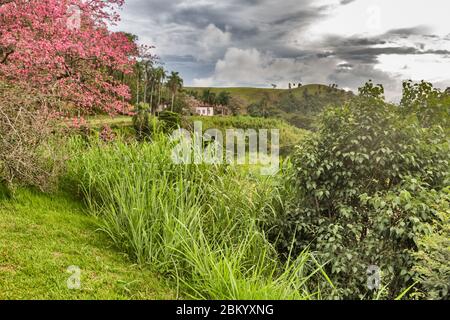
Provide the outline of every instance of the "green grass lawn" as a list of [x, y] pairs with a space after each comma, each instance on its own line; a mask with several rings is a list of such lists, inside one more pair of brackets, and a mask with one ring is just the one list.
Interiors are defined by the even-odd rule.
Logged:
[[95, 128], [100, 128], [101, 126], [106, 124], [110, 126], [116, 126], [120, 127], [133, 125], [132, 124], [132, 117], [130, 116], [121, 116], [113, 117], [102, 115], [98, 116], [94, 116], [87, 119], [88, 123]]
[[[18, 190], [14, 200], [0, 199], [0, 299], [172, 299], [177, 296], [165, 285], [164, 280], [158, 279], [151, 271], [141, 269], [112, 247], [107, 237], [96, 230], [96, 218], [87, 215], [83, 210], [83, 206], [69, 197], [61, 195], [50, 196], [27, 190]], [[68, 290], [67, 281], [71, 275], [66, 269], [71, 265], [81, 268], [81, 288], [77, 290]]]

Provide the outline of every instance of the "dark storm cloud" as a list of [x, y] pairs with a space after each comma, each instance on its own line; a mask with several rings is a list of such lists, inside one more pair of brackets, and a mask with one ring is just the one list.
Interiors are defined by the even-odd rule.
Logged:
[[415, 26], [417, 27], [407, 28], [394, 29], [387, 32], [386, 35], [406, 36], [417, 35], [423, 35], [429, 32], [429, 28], [425, 26]]
[[446, 55], [450, 54], [450, 50], [425, 50], [425, 43], [417, 43], [413, 46], [402, 46], [395, 43], [397, 39], [417, 35], [425, 35], [428, 29], [424, 27], [408, 28], [391, 30], [380, 36], [363, 38], [359, 37], [342, 37], [332, 36], [326, 37], [322, 44], [323, 46], [328, 48], [329, 51], [317, 53], [317, 56], [321, 58], [328, 57], [338, 57], [344, 60], [349, 61], [368, 64], [375, 64], [379, 55], [383, 54], [388, 55], [392, 54], [401, 55], [420, 55], [427, 54]]
[[340, 3], [342, 5], [346, 5], [351, 3], [357, 0], [341, 0]]
[[[188, 1], [177, 0], [173, 1], [149, 0], [135, 0], [129, 2], [126, 8], [127, 14], [136, 18], [143, 18], [160, 25], [171, 25], [188, 26], [201, 31], [209, 25], [213, 24], [222, 31], [229, 31], [236, 42], [244, 41], [249, 42], [260, 42], [277, 39], [283, 36], [294, 28], [299, 31], [322, 15], [326, 7], [311, 7], [312, 0], [298, 1], [288, 0], [281, 4], [273, 1], [265, 0], [231, 0], [224, 2], [204, 2], [194, 6]], [[265, 12], [264, 8], [269, 8]]]

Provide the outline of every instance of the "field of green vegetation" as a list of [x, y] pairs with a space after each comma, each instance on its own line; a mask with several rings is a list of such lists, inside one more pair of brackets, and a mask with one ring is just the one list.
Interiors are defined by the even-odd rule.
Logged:
[[309, 130], [316, 129], [316, 123], [317, 115], [330, 105], [339, 105], [352, 98], [354, 94], [337, 88], [324, 85], [314, 84], [310, 84], [299, 87], [295, 87], [291, 89], [238, 88], [186, 88], [185, 91], [198, 97], [204, 97], [209, 92], [216, 96], [226, 93], [230, 96], [231, 103], [237, 114], [244, 114], [256, 117], [269, 117], [281, 119], [297, 127]]
[[[355, 93], [340, 89], [337, 84], [289, 84], [287, 89], [231, 88], [187, 88], [179, 71], [167, 70], [146, 37], [118, 31], [123, 0], [73, 0], [69, 1], [0, 0], [0, 299], [126, 300], [130, 299], [249, 300], [450, 300], [450, 88], [440, 90], [427, 82], [404, 81], [402, 98], [397, 104], [386, 101], [384, 87], [369, 80]], [[416, 31], [435, 28], [393, 29], [370, 39], [328, 36], [314, 44], [302, 60], [278, 57], [289, 48], [285, 46], [275, 52], [258, 40], [250, 51], [240, 47], [232, 30], [213, 23], [215, 16], [206, 2], [187, 8], [180, 5], [155, 8], [145, 19], [182, 12], [188, 19], [212, 20], [201, 42], [191, 37], [193, 29], [181, 30], [176, 21], [156, 39], [170, 45], [159, 52], [183, 49], [184, 57], [172, 56], [169, 67], [184, 65], [183, 73], [233, 83], [283, 81], [323, 62], [329, 79], [340, 79], [340, 84], [351, 85], [364, 74], [393, 80], [416, 69], [412, 59], [400, 74], [381, 73], [375, 66], [376, 57], [396, 51], [378, 46], [383, 37], [404, 47], [410, 37], [411, 50], [397, 53], [430, 54], [443, 58], [446, 53], [413, 43], [413, 39], [432, 38]], [[276, 27], [281, 24], [293, 30], [291, 12], [276, 11], [277, 20], [265, 14], [244, 25], [260, 27], [256, 33], [271, 40], [274, 33], [262, 32], [272, 26], [285, 35], [274, 43], [281, 45], [291, 35]], [[353, 0], [320, 7], [308, 0], [293, 16], [311, 16], [306, 26], [326, 17], [339, 7], [353, 7]], [[232, 68], [250, 61], [251, 77], [242, 77]], [[202, 107], [214, 108], [214, 117], [195, 117]], [[207, 43], [227, 41], [236, 51]], [[445, 75], [433, 69], [433, 78], [445, 84]], [[215, 77], [205, 63], [211, 65], [217, 60]], [[332, 56], [320, 54], [329, 43]], [[345, 63], [336, 63], [343, 56], [354, 57]], [[303, 76], [315, 79], [320, 69]], [[362, 60], [360, 52], [375, 48]], [[301, 10], [319, 9], [315, 16]], [[198, 120], [202, 125], [202, 132], [195, 131]], [[230, 136], [227, 129], [241, 129]], [[237, 309], [260, 306], [243, 304]]]
[[[449, 135], [447, 95], [428, 100], [431, 109], [419, 109], [417, 100], [407, 100], [402, 108], [385, 102], [377, 88], [368, 83], [356, 98], [343, 105], [329, 108], [318, 116], [318, 130], [313, 133], [292, 126], [280, 119], [249, 117], [183, 117], [173, 113], [165, 113], [156, 118], [144, 111], [132, 117], [96, 117], [88, 120], [92, 130], [82, 127], [62, 136], [52, 136], [45, 148], [37, 148], [39, 162], [34, 163], [53, 174], [51, 188], [42, 188], [40, 175], [35, 183], [3, 180], [0, 204], [0, 285], [5, 288], [0, 297], [10, 299], [162, 299], [179, 297], [193, 299], [447, 299], [449, 292], [448, 244], [450, 204]], [[279, 172], [265, 177], [245, 166], [222, 164], [177, 164], [172, 161], [172, 151], [177, 142], [168, 136], [177, 126], [192, 129], [192, 123], [202, 120], [203, 129], [280, 129], [282, 146], [289, 147], [282, 159]], [[69, 289], [66, 282], [71, 279], [70, 265], [80, 269], [80, 289]], [[375, 268], [381, 278], [377, 286], [369, 286], [367, 268]], [[60, 170], [50, 170], [57, 162], [57, 155], [63, 155]]]

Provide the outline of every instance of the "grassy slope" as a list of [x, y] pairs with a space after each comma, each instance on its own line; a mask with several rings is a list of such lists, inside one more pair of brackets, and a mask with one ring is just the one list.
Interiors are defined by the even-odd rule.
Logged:
[[[166, 288], [151, 272], [140, 269], [111, 247], [108, 238], [96, 231], [96, 219], [84, 214], [82, 206], [78, 203], [65, 196], [49, 196], [26, 190], [19, 190], [14, 200], [0, 199], [0, 299], [157, 299], [174, 298], [174, 294]], [[66, 271], [71, 264], [81, 267], [81, 290], [69, 290], [66, 283], [71, 274]]]
[[[212, 92], [217, 93], [224, 91], [231, 93], [231, 95], [242, 100], [245, 105], [249, 105], [253, 103], [256, 103], [266, 96], [268, 96], [272, 99], [277, 101], [281, 99], [283, 95], [288, 94], [291, 90], [285, 89], [279, 89], [257, 88], [210, 88]], [[323, 93], [329, 87], [325, 85], [315, 84], [310, 84], [297, 88], [293, 88], [291, 91], [298, 99], [303, 99], [303, 94], [306, 89], [310, 95], [314, 95], [320, 88]], [[185, 90], [191, 91], [195, 91], [201, 94], [207, 88], [193, 87], [189, 87]]]

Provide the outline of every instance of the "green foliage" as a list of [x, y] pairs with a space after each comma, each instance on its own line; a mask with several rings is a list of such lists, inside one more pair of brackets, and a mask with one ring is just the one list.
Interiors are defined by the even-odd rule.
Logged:
[[170, 133], [180, 127], [181, 127], [181, 116], [180, 114], [168, 111], [164, 111], [160, 113], [158, 118], [163, 124], [164, 131], [167, 133]]
[[280, 110], [275, 107], [275, 106], [269, 97], [264, 97], [257, 103], [252, 104], [248, 107], [247, 111], [250, 116], [255, 117], [260, 117], [265, 118], [274, 117], [281, 112], [280, 111]]
[[171, 93], [171, 109], [172, 113], [174, 111], [175, 103], [175, 99], [178, 92], [182, 89], [184, 81], [183, 80], [179, 75], [179, 72], [171, 72], [167, 82], [167, 86], [169, 89]]
[[4, 199], [8, 199], [11, 198], [12, 194], [10, 189], [3, 183], [0, 183], [0, 201]]
[[418, 260], [414, 269], [416, 273], [417, 280], [421, 283], [425, 299], [439, 299], [450, 300], [450, 267], [449, 263], [450, 259], [450, 188], [447, 188], [435, 205], [437, 211], [438, 210], [440, 219], [433, 225], [433, 233], [422, 238], [418, 242], [419, 251], [414, 255]]
[[291, 153], [296, 145], [298, 145], [308, 133], [307, 131], [295, 127], [280, 119], [268, 118], [260, 118], [244, 116], [233, 117], [231, 116], [226, 116], [224, 117], [189, 117], [183, 126], [187, 129], [192, 129], [195, 121], [202, 121], [202, 126], [204, 131], [211, 129], [217, 129], [221, 131], [225, 138], [226, 130], [229, 129], [244, 129], [242, 130], [252, 129], [256, 130], [265, 129], [269, 130], [274, 129], [280, 129], [280, 155], [287, 155]]
[[206, 89], [198, 88], [189, 88], [190, 95], [198, 97], [202, 95], [202, 100], [208, 104], [212, 101], [216, 101], [216, 97], [222, 92], [229, 93], [231, 98], [229, 108], [234, 115], [243, 114], [247, 114], [254, 117], [276, 117], [282, 119], [299, 128], [309, 130], [315, 130], [315, 124], [318, 113], [322, 112], [328, 105], [339, 105], [353, 97], [353, 93], [321, 85], [316, 85], [312, 84], [294, 88], [290, 90], [276, 89], [252, 88], [210, 88]]
[[220, 105], [226, 106], [230, 106], [231, 96], [230, 92], [224, 91], [223, 91], [219, 93], [216, 99], [216, 103]]
[[156, 130], [155, 125], [155, 121], [151, 120], [151, 115], [150, 117], [151, 112], [150, 107], [148, 104], [141, 103], [136, 107], [135, 114], [133, 117], [133, 126], [135, 130], [136, 136], [137, 141], [144, 141], [142, 140], [150, 139], [155, 130]]
[[201, 96], [201, 100], [206, 104], [210, 105], [214, 105], [216, 102], [217, 93], [212, 91], [211, 89], [204, 89], [202, 92]]
[[438, 89], [434, 88], [432, 84], [424, 81], [418, 83], [414, 83], [411, 81], [407, 81], [403, 83], [403, 96], [401, 101], [401, 105], [407, 114], [413, 114], [420, 122], [422, 126], [429, 127], [435, 125], [439, 125], [448, 130], [450, 129], [450, 95], [446, 92], [442, 92]]
[[315, 131], [317, 129], [316, 126], [316, 118], [314, 115], [298, 114], [294, 114], [296, 115], [287, 116], [285, 117], [288, 122], [292, 125], [298, 128], [300, 128], [311, 131]]
[[363, 87], [359, 88], [359, 95], [363, 97], [369, 98], [373, 98], [383, 100], [385, 99], [384, 92], [384, 88], [382, 84], [373, 85], [372, 80], [369, 80]]
[[[399, 114], [398, 107], [385, 103], [381, 98], [381, 91], [373, 87], [362, 96], [341, 107], [330, 108], [322, 115], [318, 132], [311, 136], [300, 145], [293, 159], [294, 171], [291, 178], [297, 189], [297, 199], [286, 205], [287, 210], [279, 215], [274, 232], [281, 252], [287, 253], [294, 236], [296, 249], [300, 251], [309, 246], [329, 263], [327, 270], [340, 289], [340, 296], [346, 298], [364, 298], [373, 293], [367, 288], [367, 269], [371, 264], [381, 267], [383, 283], [387, 286], [386, 295], [391, 298], [411, 285], [415, 274], [412, 269], [415, 262], [411, 252], [417, 251], [416, 238], [432, 233], [431, 225], [438, 215], [433, 203], [441, 196], [439, 192], [448, 182], [450, 156], [448, 138], [440, 127], [423, 129], [417, 123]], [[372, 88], [376, 94], [370, 94]]]

